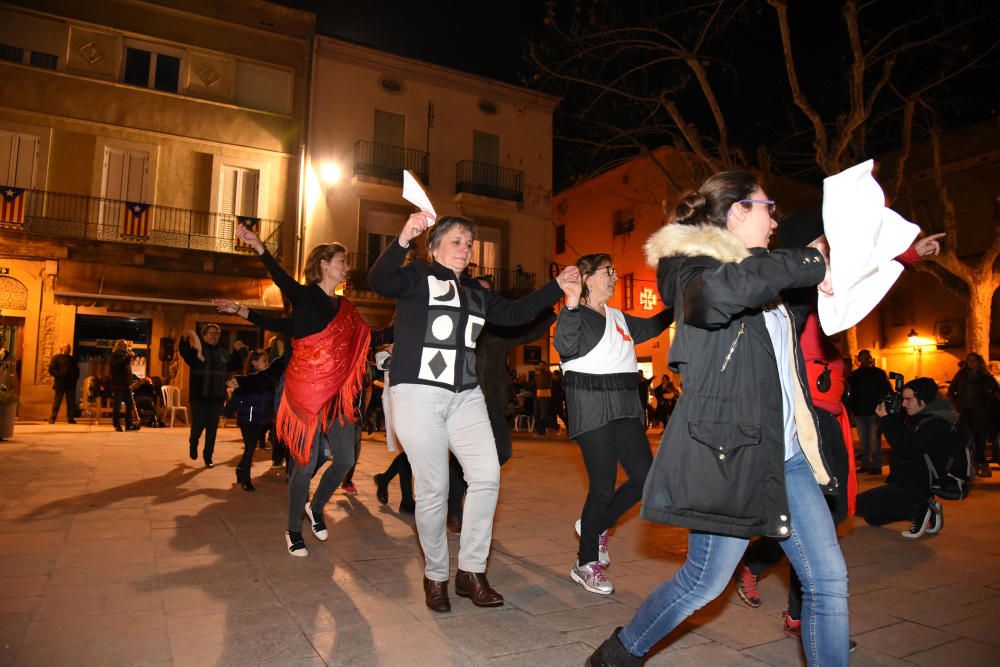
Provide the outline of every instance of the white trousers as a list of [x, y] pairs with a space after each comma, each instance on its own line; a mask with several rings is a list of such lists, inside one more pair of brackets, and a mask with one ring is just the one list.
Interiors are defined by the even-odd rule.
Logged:
[[464, 507], [458, 566], [461, 570], [477, 573], [485, 572], [492, 536], [492, 528], [498, 495], [500, 467], [483, 394], [479, 387], [458, 393], [442, 388], [416, 384], [403, 384], [390, 387], [393, 422], [400, 439], [404, 442], [414, 476], [415, 520], [425, 559], [425, 576], [434, 581], [447, 581], [449, 577], [449, 556], [446, 529], [449, 476], [448, 453], [450, 449], [461, 464], [468, 489]]

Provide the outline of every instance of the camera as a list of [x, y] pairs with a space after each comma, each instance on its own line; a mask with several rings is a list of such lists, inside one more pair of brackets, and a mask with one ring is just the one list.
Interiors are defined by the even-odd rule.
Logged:
[[885, 406], [886, 413], [889, 415], [897, 414], [901, 408], [902, 396], [901, 391], [904, 381], [904, 377], [901, 373], [891, 372], [888, 374], [892, 389], [879, 402]]

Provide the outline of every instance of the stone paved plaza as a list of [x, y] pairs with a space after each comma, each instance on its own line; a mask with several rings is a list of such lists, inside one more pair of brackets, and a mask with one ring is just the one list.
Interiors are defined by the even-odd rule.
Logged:
[[[686, 547], [685, 531], [642, 521], [634, 509], [612, 534], [609, 576], [618, 590], [610, 597], [589, 594], [567, 578], [578, 544], [572, 527], [584, 498], [585, 473], [575, 446], [557, 438], [516, 438], [513, 460], [504, 469], [488, 577], [508, 601], [502, 608], [480, 609], [454, 595], [451, 614], [436, 615], [423, 606], [421, 557], [412, 517], [395, 513], [399, 487], [393, 484], [388, 507], [377, 504], [370, 477], [391, 459], [378, 435], [366, 440], [356, 476], [358, 496], [337, 493], [326, 510], [331, 540], [320, 544], [306, 531], [309, 558], [291, 558], [283, 546], [287, 491], [283, 473], [271, 468], [267, 452], [259, 452], [254, 468], [255, 494], [234, 486], [234, 466], [242, 447], [237, 428], [221, 429], [214, 470], [187, 460], [185, 428], [116, 433], [109, 426], [18, 424], [14, 438], [0, 444], [0, 664], [25, 665], [580, 665], [613, 628], [627, 620], [648, 591], [680, 567]], [[851, 665], [939, 665], [950, 667], [1000, 664], [1000, 475], [979, 485], [965, 502], [945, 502], [945, 528], [940, 534], [913, 541], [900, 537], [901, 523], [875, 529], [853, 519], [843, 529], [843, 546], [850, 572], [852, 634], [859, 644]], [[787, 585], [786, 567], [781, 566], [760, 582], [764, 605], [756, 610], [743, 606], [733, 588], [659, 645], [647, 665], [804, 665], [799, 646], [781, 632]], [[453, 571], [458, 538], [452, 536]]]

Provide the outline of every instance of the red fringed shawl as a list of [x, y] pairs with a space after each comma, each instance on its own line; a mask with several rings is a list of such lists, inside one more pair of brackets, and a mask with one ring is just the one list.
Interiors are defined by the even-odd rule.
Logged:
[[363, 383], [370, 337], [370, 330], [350, 302], [341, 297], [337, 314], [323, 331], [293, 340], [293, 353], [285, 374], [285, 388], [276, 419], [276, 436], [287, 445], [295, 462], [303, 466], [309, 462], [316, 429], [327, 425], [334, 418], [354, 423], [358, 420], [354, 407]]

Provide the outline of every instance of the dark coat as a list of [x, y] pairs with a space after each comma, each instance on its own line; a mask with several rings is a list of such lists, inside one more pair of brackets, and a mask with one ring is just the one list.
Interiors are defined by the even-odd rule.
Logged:
[[75, 387], [80, 375], [79, 367], [74, 357], [60, 353], [52, 357], [48, 371], [50, 375], [54, 378], [54, 389], [71, 389]]
[[488, 412], [491, 417], [503, 418], [509, 401], [510, 380], [507, 365], [507, 353], [509, 348], [534, 341], [544, 335], [555, 320], [554, 311], [548, 310], [538, 315], [531, 323], [517, 327], [504, 327], [493, 325], [486, 325], [476, 342], [476, 367], [479, 384], [483, 392]]
[[274, 402], [277, 383], [283, 371], [283, 367], [274, 369], [270, 367], [263, 371], [241, 376], [236, 376], [237, 386], [226, 405], [223, 412], [227, 416], [235, 416], [239, 425], [255, 424], [260, 425], [271, 425], [274, 421]]
[[132, 381], [133, 376], [131, 368], [131, 362], [132, 356], [127, 350], [116, 350], [112, 352], [109, 362], [109, 368], [110, 372], [109, 381], [109, 385], [112, 390], [122, 390], [128, 388]]
[[246, 347], [231, 355], [217, 346], [207, 344], [203, 339], [201, 343], [203, 360], [198, 358], [198, 352], [189, 343], [186, 337], [182, 337], [178, 346], [179, 353], [190, 368], [189, 381], [189, 401], [216, 401], [220, 403], [226, 399], [227, 393], [225, 384], [230, 373], [242, 370], [248, 351]]
[[[644, 488], [643, 518], [714, 533], [745, 538], [761, 535], [783, 538], [790, 534], [790, 514], [784, 482], [784, 439], [782, 397], [775, 352], [764, 321], [763, 307], [778, 298], [781, 290], [818, 284], [825, 274], [825, 262], [815, 249], [747, 250], [731, 233], [717, 227], [666, 225], [646, 243], [647, 260], [657, 267], [658, 286], [665, 306], [672, 305], [677, 329], [669, 354], [669, 366], [681, 375], [684, 389], [665, 431]], [[837, 484], [821, 452], [816, 415], [807, 391], [804, 365], [796, 331], [789, 334], [799, 382], [794, 383], [795, 418], [801, 448], [819, 484], [831, 493]]]
[[931, 481], [925, 455], [929, 457], [937, 470], [943, 471], [950, 452], [952, 426], [959, 416], [942, 400], [933, 402], [916, 414], [906, 418], [905, 424], [900, 413], [885, 416], [879, 419], [880, 428], [892, 450], [890, 472], [886, 482], [901, 487], [914, 501], [931, 497]]

